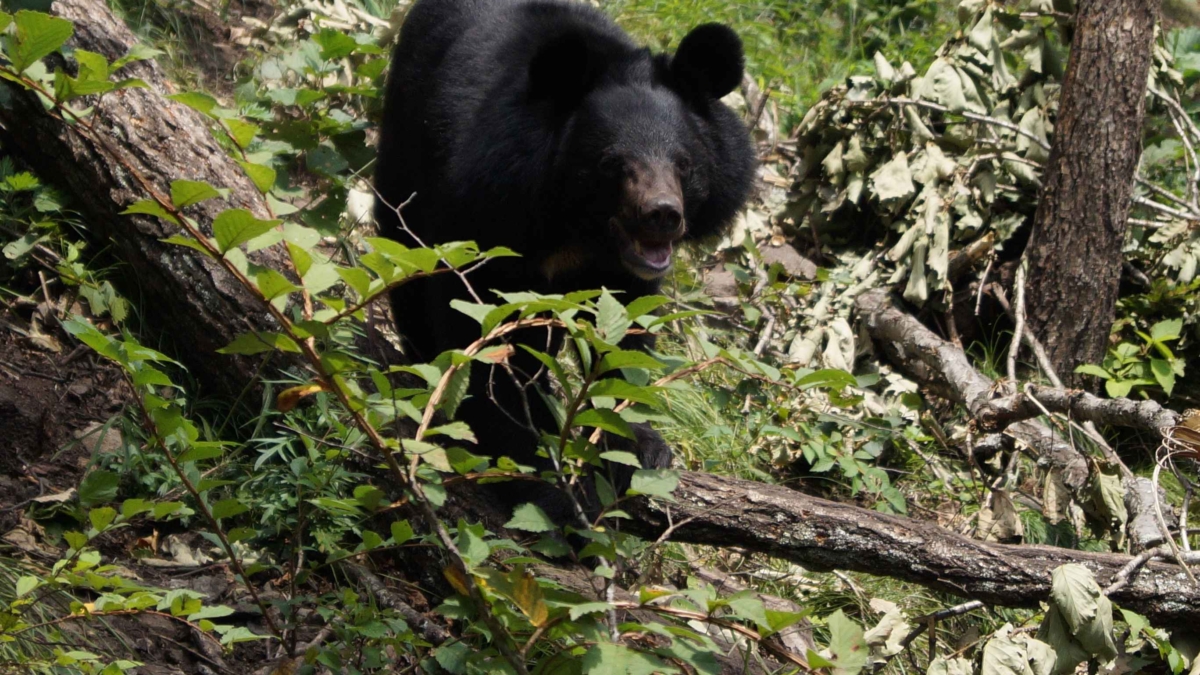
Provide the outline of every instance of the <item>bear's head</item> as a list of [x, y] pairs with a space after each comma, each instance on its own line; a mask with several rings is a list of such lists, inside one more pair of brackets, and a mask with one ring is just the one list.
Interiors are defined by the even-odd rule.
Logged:
[[[571, 265], [600, 267], [653, 282], [669, 272], [674, 246], [683, 240], [701, 238], [718, 233], [731, 220], [748, 195], [754, 172], [754, 154], [747, 129], [738, 117], [718, 100], [740, 85], [744, 64], [741, 41], [731, 29], [719, 24], [705, 24], [689, 32], [672, 56], [659, 55], [593, 34], [569, 32], [544, 44], [530, 64], [530, 98], [542, 103], [558, 129], [554, 150], [557, 183], [547, 186], [560, 206], [553, 238], [563, 240]], [[553, 275], [553, 264], [543, 269]]]

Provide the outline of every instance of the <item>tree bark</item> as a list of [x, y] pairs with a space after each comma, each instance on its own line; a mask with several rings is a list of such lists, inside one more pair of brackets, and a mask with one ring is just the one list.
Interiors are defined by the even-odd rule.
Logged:
[[[189, 212], [210, 235], [212, 218], [227, 208], [246, 208], [260, 218], [270, 217], [265, 199], [209, 132], [211, 120], [188, 107], [165, 98], [172, 89], [156, 63], [144, 60], [125, 67], [121, 76], [142, 78], [151, 89], [129, 88], [102, 95], [86, 125], [66, 125], [48, 114], [40, 102], [26, 91], [6, 82], [0, 83], [11, 95], [0, 99], [0, 140], [46, 180], [54, 182], [70, 199], [70, 206], [81, 214], [90, 236], [122, 262], [115, 284], [143, 311], [139, 331], [158, 340], [157, 346], [181, 361], [209, 394], [235, 394], [252, 382], [260, 357], [222, 356], [213, 353], [243, 332], [277, 329], [261, 304], [218, 265], [188, 249], [160, 242], [179, 231], [175, 226], [152, 217], [118, 215], [130, 204], [147, 196], [146, 185], [168, 195], [171, 180], [194, 179], [232, 190], [227, 199], [211, 200], [189, 208]], [[55, 0], [51, 13], [74, 22], [73, 46], [97, 52], [111, 60], [124, 55], [137, 40], [102, 0]], [[285, 271], [282, 251], [277, 247], [252, 254], [252, 262]], [[283, 354], [274, 356], [276, 366], [291, 364]]]
[[1123, 256], [1122, 251], [1136, 168], [1140, 158], [1145, 96], [1155, 22], [1159, 12], [1160, 0], [1080, 0], [1051, 153], [1028, 250], [1028, 324], [1046, 348], [1052, 365], [1065, 380], [1077, 386], [1081, 380], [1072, 371], [1081, 363], [1099, 363], [1105, 354], [1113, 320]]
[[[638, 499], [626, 505], [632, 519], [622, 521], [622, 527], [653, 540], [668, 532], [670, 541], [725, 547], [734, 546], [794, 562], [814, 570], [848, 570], [886, 576], [1000, 606], [1033, 607], [1049, 598], [1051, 572], [1060, 565], [1077, 562], [1091, 569], [1101, 587], [1109, 585], [1132, 559], [1128, 555], [1096, 553], [1045, 546], [996, 544], [970, 539], [929, 523], [808, 496], [785, 487], [685, 471], [670, 503]], [[1200, 626], [1200, 591], [1178, 566], [1152, 563], [1110, 598], [1121, 606], [1145, 615], [1158, 626]]]

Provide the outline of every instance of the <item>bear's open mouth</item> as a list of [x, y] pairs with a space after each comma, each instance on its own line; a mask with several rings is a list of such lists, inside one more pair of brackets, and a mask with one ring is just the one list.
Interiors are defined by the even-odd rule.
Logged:
[[673, 248], [673, 240], [667, 239], [641, 237], [631, 234], [630, 229], [618, 219], [614, 218], [611, 223], [619, 241], [621, 263], [633, 274], [645, 280], [653, 280], [663, 277], [671, 268]]

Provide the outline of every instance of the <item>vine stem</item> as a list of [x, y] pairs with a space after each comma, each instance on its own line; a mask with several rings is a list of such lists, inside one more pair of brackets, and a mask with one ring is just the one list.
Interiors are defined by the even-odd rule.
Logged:
[[[6, 68], [25, 87], [37, 92], [55, 102], [52, 109], [70, 115], [76, 122], [76, 129], [85, 129], [88, 138], [125, 169], [147, 195], [175, 220], [180, 227], [196, 240], [200, 247], [257, 300], [275, 321], [298, 346], [323, 389], [334, 394], [383, 460], [393, 478], [404, 488], [413, 494], [422, 516], [451, 556], [471, 599], [479, 609], [482, 619], [494, 636], [497, 648], [519, 675], [529, 675], [525, 663], [515, 649], [513, 638], [491, 613], [487, 602], [455, 544], [418, 481], [410, 479], [400, 466], [385, 440], [354, 405], [348, 394], [324, 369], [320, 356], [311, 340], [298, 336], [288, 316], [264, 296], [255, 283], [240, 270], [174, 205], [173, 201], [139, 171], [127, 163], [88, 122], [60, 103], [38, 83]], [[188, 488], [202, 509], [206, 510], [193, 485]], [[243, 574], [242, 581], [257, 600], [257, 593]], [[228, 542], [222, 530], [216, 526], [215, 532], [224, 544]], [[264, 616], [278, 636], [278, 631], [264, 609]], [[422, 426], [427, 429], [433, 411], [427, 411], [427, 421]], [[65, 124], [69, 124], [60, 113], [56, 118]], [[210, 523], [216, 523], [207, 512]]]

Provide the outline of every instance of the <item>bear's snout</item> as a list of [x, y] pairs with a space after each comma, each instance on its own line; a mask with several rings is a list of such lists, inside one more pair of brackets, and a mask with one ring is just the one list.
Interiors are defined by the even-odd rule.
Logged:
[[685, 231], [684, 207], [682, 184], [677, 170], [673, 163], [668, 161], [643, 161], [631, 161], [626, 170], [620, 218], [630, 237], [651, 244], [667, 244], [682, 238]]
[[682, 235], [682, 227], [683, 222], [682, 203], [677, 195], [663, 194], [650, 200], [642, 206], [639, 221], [644, 224], [645, 228], [655, 234], [665, 235], [674, 238]]

